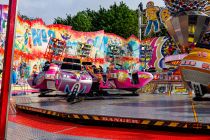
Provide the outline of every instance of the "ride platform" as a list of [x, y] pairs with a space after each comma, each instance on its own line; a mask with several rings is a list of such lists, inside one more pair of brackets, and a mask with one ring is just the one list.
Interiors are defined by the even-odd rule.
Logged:
[[61, 118], [61, 119], [77, 121], [94, 122], [118, 124], [118, 123], [128, 125], [143, 127], [153, 127], [186, 129], [203, 130], [210, 130], [210, 113], [209, 109], [210, 107], [210, 103], [208, 99], [203, 101], [193, 101], [189, 95], [173, 95], [169, 96], [167, 95], [147, 94], [143, 94], [139, 96], [116, 96], [112, 95], [105, 97], [89, 98], [89, 97], [77, 103], [72, 104], [67, 102], [64, 98], [60, 97], [46, 97], [42, 98], [36, 97], [18, 97], [17, 102], [16, 100], [18, 110], [27, 112], [34, 113], [44, 114], [51, 117]]

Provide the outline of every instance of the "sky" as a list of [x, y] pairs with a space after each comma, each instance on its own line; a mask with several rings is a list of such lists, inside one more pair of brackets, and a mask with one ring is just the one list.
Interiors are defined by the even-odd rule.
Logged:
[[[74, 15], [78, 12], [84, 10], [88, 8], [92, 10], [98, 10], [100, 6], [107, 8], [114, 3], [114, 2], [119, 3], [122, 1], [126, 3], [131, 9], [137, 9], [140, 2], [142, 1], [145, 8], [146, 3], [152, 0], [19, 0], [18, 5], [18, 10], [21, 14], [26, 15], [30, 17], [35, 17], [42, 18], [45, 23], [48, 24], [52, 24], [54, 20], [54, 18], [59, 17], [65, 18], [67, 13], [68, 14]], [[164, 6], [164, 4], [163, 0], [154, 0], [156, 6]], [[3, 4], [8, 4], [8, 0], [1, 0], [0, 3]]]

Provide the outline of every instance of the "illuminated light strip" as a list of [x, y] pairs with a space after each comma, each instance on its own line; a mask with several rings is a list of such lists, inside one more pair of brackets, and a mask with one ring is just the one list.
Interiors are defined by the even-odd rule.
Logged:
[[201, 69], [208, 70], [210, 71], [210, 63], [206, 62], [191, 60], [184, 60], [182, 61], [180, 66], [188, 66]]

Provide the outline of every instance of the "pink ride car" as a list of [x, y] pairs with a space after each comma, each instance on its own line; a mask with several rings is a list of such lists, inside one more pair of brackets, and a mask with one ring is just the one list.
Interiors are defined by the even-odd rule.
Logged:
[[65, 62], [61, 64], [60, 70], [56, 75], [56, 89], [59, 91], [61, 91], [67, 94], [67, 101], [71, 101], [72, 100], [80, 94], [89, 94], [92, 86], [92, 78], [90, 74], [86, 71], [82, 70], [82, 66], [79, 64], [69, 62]]
[[143, 87], [151, 81], [152, 81], [153, 77], [153, 75], [151, 73], [147, 72], [135, 71], [131, 73], [130, 73], [126, 70], [112, 70], [109, 74], [105, 75], [103, 75], [103, 79], [104, 80], [100, 81], [100, 88], [103, 89], [120, 89], [129, 91], [133, 91], [134, 94], [139, 88]]
[[51, 63], [52, 64], [48, 63], [45, 63], [45, 66], [43, 67], [43, 71], [38, 74], [33, 74], [28, 80], [29, 85], [34, 88], [39, 89], [40, 89], [41, 95], [43, 95], [47, 93], [47, 91], [49, 91], [56, 90], [55, 85], [55, 75], [59, 68], [58, 65]]

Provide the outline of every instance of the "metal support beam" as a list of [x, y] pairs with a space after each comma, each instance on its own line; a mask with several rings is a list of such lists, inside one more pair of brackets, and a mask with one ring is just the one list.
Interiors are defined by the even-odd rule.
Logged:
[[4, 53], [4, 61], [3, 74], [1, 86], [0, 103], [0, 140], [5, 140], [6, 138], [7, 127], [8, 109], [8, 103], [10, 95], [11, 85], [10, 79], [11, 77], [11, 72], [13, 56], [13, 48], [15, 32], [15, 24], [17, 9], [17, 0], [9, 0], [9, 6], [8, 21], [7, 28], [6, 41]]
[[143, 5], [141, 1], [138, 7], [138, 12], [139, 20], [138, 18], [139, 28], [139, 39], [142, 40], [142, 25], [143, 11]]

